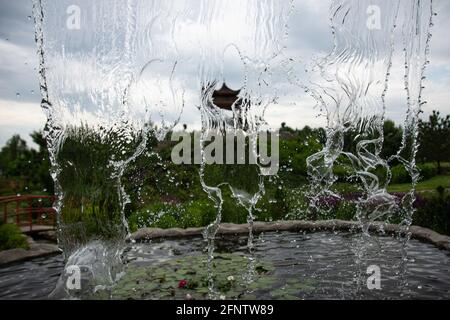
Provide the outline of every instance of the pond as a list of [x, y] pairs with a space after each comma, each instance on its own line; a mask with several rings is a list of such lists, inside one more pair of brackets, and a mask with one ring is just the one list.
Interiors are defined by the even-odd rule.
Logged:
[[[213, 271], [214, 287], [220, 298], [233, 299], [450, 299], [450, 253], [423, 242], [411, 239], [406, 246], [407, 254], [405, 260], [402, 254], [401, 244], [391, 236], [374, 236], [369, 240], [361, 241], [361, 234], [346, 232], [317, 232], [313, 233], [267, 232], [256, 236], [252, 256], [248, 253], [246, 236], [224, 236], [218, 239]], [[116, 299], [198, 299], [208, 298], [208, 285], [204, 250], [205, 244], [201, 238], [187, 238], [183, 239], [160, 240], [136, 244], [126, 252], [127, 270], [109, 296]], [[7, 266], [0, 269], [0, 299], [45, 299], [55, 286], [64, 265], [62, 257], [58, 255]], [[366, 268], [373, 264], [380, 268], [381, 289], [368, 290]], [[355, 254], [361, 243], [365, 244], [364, 254], [358, 261]]]

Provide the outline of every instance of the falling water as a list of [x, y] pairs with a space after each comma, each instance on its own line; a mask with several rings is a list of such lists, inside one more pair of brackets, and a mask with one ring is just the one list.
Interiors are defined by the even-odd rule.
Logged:
[[[332, 170], [338, 162], [345, 162], [361, 191], [357, 204], [357, 215], [362, 231], [361, 247], [356, 250], [357, 259], [363, 259], [364, 245], [373, 242], [368, 233], [371, 222], [400, 215], [406, 242], [413, 212], [414, 190], [419, 174], [415, 163], [418, 117], [422, 103], [422, 84], [431, 34], [432, 0], [332, 0], [330, 22], [335, 45], [330, 53], [319, 58], [291, 57], [284, 46], [292, 5], [290, 1], [258, 0], [145, 1], [141, 0], [57, 1], [34, 0], [33, 8], [40, 65], [39, 71], [43, 109], [47, 117], [45, 132], [58, 199], [54, 207], [58, 213], [58, 241], [65, 253], [67, 264], [85, 265], [88, 280], [94, 277], [93, 286], [108, 286], [120, 273], [121, 255], [128, 229], [124, 211], [130, 200], [122, 182], [127, 166], [147, 148], [148, 135], [162, 140], [178, 121], [184, 104], [197, 105], [201, 116], [201, 153], [200, 180], [203, 188], [217, 208], [216, 220], [205, 229], [204, 236], [207, 242], [210, 297], [217, 298], [212, 272], [214, 240], [222, 218], [223, 192], [230, 192], [233, 199], [247, 210], [249, 229], [249, 269], [247, 281], [251, 281], [253, 259], [251, 255], [255, 206], [264, 193], [264, 169], [259, 163], [234, 166], [209, 164], [206, 160], [214, 141], [211, 137], [242, 133], [250, 151], [248, 157], [261, 158], [258, 133], [271, 131], [264, 118], [266, 108], [276, 103], [280, 82], [295, 78], [295, 84], [313, 96], [327, 115], [326, 142], [322, 150], [308, 158], [310, 211], [318, 218], [328, 209], [322, 206], [320, 199], [327, 196], [340, 197], [332, 188], [336, 178]], [[399, 69], [396, 56], [403, 54], [404, 82], [406, 97], [406, 112], [402, 145], [397, 154], [386, 160], [380, 156], [383, 143], [383, 124], [387, 110], [394, 107], [387, 104], [391, 83], [391, 73]], [[391, 178], [390, 165], [396, 161], [403, 164], [411, 176], [411, 189], [399, 203], [387, 190]], [[242, 79], [233, 89], [240, 91], [230, 110], [220, 109], [214, 102], [214, 93], [231, 79]], [[301, 61], [308, 73], [304, 78], [290, 69], [295, 61]], [[354, 132], [353, 149], [346, 145], [345, 136]]]
[[[423, 103], [421, 98], [423, 74], [426, 66], [429, 43], [431, 36], [432, 0], [394, 1], [386, 0], [370, 1], [334, 0], [331, 5], [331, 27], [334, 39], [334, 47], [330, 54], [318, 60], [311, 70], [311, 77], [305, 86], [326, 112], [327, 120], [327, 141], [322, 151], [310, 156], [307, 160], [309, 177], [311, 182], [310, 194], [310, 209], [318, 213], [327, 209], [320, 206], [320, 199], [326, 196], [341, 197], [331, 189], [336, 179], [333, 173], [333, 166], [344, 157], [344, 163], [350, 164], [352, 177], [359, 183], [361, 195], [357, 202], [357, 215], [363, 234], [360, 248], [356, 248], [357, 262], [362, 260], [364, 253], [364, 247], [373, 242], [367, 231], [372, 221], [385, 221], [393, 217], [400, 217], [403, 228], [400, 234], [408, 239], [408, 229], [412, 221], [415, 186], [420, 176], [414, 161], [417, 149], [418, 117]], [[383, 123], [387, 109], [397, 107], [386, 104], [386, 97], [389, 93], [391, 73], [400, 71], [402, 66], [394, 64], [394, 55], [399, 50], [404, 56], [406, 107], [402, 145], [398, 153], [386, 161], [380, 155], [383, 143]], [[401, 162], [411, 177], [411, 190], [398, 202], [387, 190], [391, 176], [389, 164], [395, 160]], [[344, 135], [353, 131], [357, 137], [350, 143], [355, 145], [354, 152], [345, 151]], [[401, 43], [403, 47], [397, 48], [396, 43]]]
[[[274, 86], [270, 78], [272, 69], [277, 67], [276, 59], [282, 48], [281, 42], [285, 34], [286, 23], [290, 8], [290, 3], [270, 0], [264, 1], [251, 1], [244, 2], [238, 1], [202, 1], [202, 9], [200, 13], [200, 20], [207, 31], [201, 53], [200, 82], [202, 86], [201, 104], [202, 128], [201, 146], [202, 162], [200, 173], [202, 186], [217, 207], [216, 220], [205, 229], [204, 236], [207, 241], [210, 298], [217, 297], [212, 280], [213, 276], [211, 268], [214, 250], [214, 239], [220, 223], [224, 189], [229, 188], [234, 199], [248, 211], [249, 236], [248, 246], [251, 253], [252, 245], [253, 209], [264, 191], [263, 177], [257, 164], [234, 165], [234, 169], [229, 169], [227, 165], [220, 167], [208, 166], [205, 153], [211, 140], [211, 136], [224, 136], [228, 134], [242, 134], [249, 151], [248, 157], [258, 159], [257, 134], [264, 129], [264, 110], [275, 98]], [[234, 64], [240, 67], [236, 75], [242, 80], [239, 90], [238, 98], [232, 105], [230, 111], [221, 110], [214, 103], [213, 92], [226, 83], [225, 71], [233, 66], [226, 63], [230, 55], [235, 57]], [[249, 256], [249, 269], [245, 280], [250, 283], [253, 270], [253, 258]]]
[[[39, 70], [42, 100], [42, 107], [47, 117], [45, 135], [50, 153], [53, 177], [58, 198], [55, 207], [58, 217], [58, 240], [67, 260], [67, 269], [72, 265], [82, 266], [82, 280], [88, 283], [89, 289], [110, 285], [120, 273], [121, 255], [128, 229], [124, 211], [129, 199], [121, 181], [128, 164], [145, 150], [148, 134], [162, 139], [178, 120], [184, 102], [185, 70], [189, 64], [178, 58], [179, 54], [171, 35], [177, 24], [173, 22], [180, 13], [169, 5], [140, 1], [36, 1], [33, 6], [40, 66]], [[63, 274], [55, 295], [72, 296], [64, 285], [67, 274]]]

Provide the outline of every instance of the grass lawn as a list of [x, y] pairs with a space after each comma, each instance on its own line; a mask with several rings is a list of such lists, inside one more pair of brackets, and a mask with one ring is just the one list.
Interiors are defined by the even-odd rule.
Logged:
[[[417, 184], [416, 191], [434, 190], [438, 187], [441, 186], [445, 188], [450, 188], [450, 175], [439, 175], [430, 179], [422, 181], [421, 181]], [[409, 191], [410, 187], [410, 184], [395, 184], [388, 187], [388, 191], [391, 192], [405, 192]]]

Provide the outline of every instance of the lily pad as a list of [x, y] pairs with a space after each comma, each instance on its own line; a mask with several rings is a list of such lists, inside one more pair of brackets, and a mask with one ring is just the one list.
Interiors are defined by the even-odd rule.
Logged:
[[[125, 275], [118, 281], [111, 294], [113, 299], [186, 299], [188, 294], [195, 299], [201, 299], [208, 298], [208, 270], [205, 257], [197, 255], [169, 260], [153, 266], [147, 267], [129, 266]], [[242, 280], [243, 272], [249, 268], [248, 259], [243, 255], [231, 253], [216, 254], [212, 269], [215, 290], [230, 299], [236, 299], [246, 295], [247, 289], [260, 290], [267, 290], [278, 281], [272, 274], [274, 269], [273, 264], [263, 261], [258, 261], [256, 272], [253, 277], [253, 282], [249, 284]]]

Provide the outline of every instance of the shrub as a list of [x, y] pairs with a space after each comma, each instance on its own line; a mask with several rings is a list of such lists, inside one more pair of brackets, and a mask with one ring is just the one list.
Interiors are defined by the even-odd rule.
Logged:
[[233, 223], [238, 223], [238, 224], [247, 222], [248, 213], [246, 209], [241, 205], [237, 202], [238, 201], [225, 193], [224, 192], [223, 197], [224, 201], [222, 207], [222, 222]]
[[211, 201], [207, 200], [198, 200], [186, 204], [183, 212], [181, 218], [181, 223], [182, 227], [186, 228], [191, 227], [200, 227], [205, 226], [209, 224], [214, 220], [216, 216], [217, 210], [214, 206]]
[[349, 166], [340, 165], [336, 165], [333, 167], [333, 171], [334, 175], [338, 178], [338, 181], [343, 182], [345, 182], [350, 176], [352, 172], [351, 168], [347, 167]]
[[424, 201], [414, 214], [413, 219], [413, 224], [429, 228], [437, 232], [444, 234], [450, 235], [450, 195], [445, 195], [444, 188], [440, 187], [438, 189], [438, 195]]
[[391, 179], [391, 183], [398, 184], [411, 182], [411, 178], [409, 174], [406, 170], [403, 165], [399, 164], [391, 168], [392, 177]]
[[282, 184], [270, 182], [272, 183], [268, 183], [265, 189], [265, 194], [261, 198], [256, 205], [254, 214], [255, 220], [264, 221], [269, 221], [280, 220], [285, 219], [287, 214], [289, 213], [288, 194], [287, 194], [291, 189], [284, 187]]
[[129, 230], [133, 232], [140, 228], [147, 227], [154, 227], [169, 228], [178, 226], [179, 218], [180, 217], [181, 205], [166, 203], [158, 202], [142, 208], [130, 215], [128, 219]]
[[13, 224], [0, 224], [0, 250], [6, 250], [10, 249], [19, 248], [28, 249], [29, 247], [25, 237], [17, 226]]
[[[406, 170], [403, 165], [399, 164], [391, 168], [392, 177], [391, 182], [394, 183], [407, 183], [411, 182], [411, 178], [409, 174]], [[426, 163], [424, 164], [419, 164], [418, 167], [421, 176], [421, 180], [426, 180], [432, 178], [438, 174], [438, 169], [436, 165], [431, 163]]]
[[179, 227], [179, 223], [174, 216], [173, 216], [169, 214], [163, 214], [154, 224], [153, 222], [152, 227], [160, 228], [164, 229], [173, 228]]
[[180, 228], [199, 227], [205, 226], [212, 222], [216, 215], [216, 209], [209, 199], [197, 200], [182, 204], [164, 203], [157, 203], [144, 207], [130, 215], [128, 219], [129, 228], [133, 232], [140, 228], [146, 227], [169, 228], [182, 227]]
[[426, 164], [422, 164], [418, 165], [422, 179], [425, 180], [429, 179], [437, 175], [438, 173], [438, 169], [436, 165], [431, 163], [424, 163]]
[[336, 210], [335, 217], [336, 219], [345, 220], [353, 220], [355, 217], [357, 211], [356, 204], [352, 202], [341, 201], [339, 205]]

